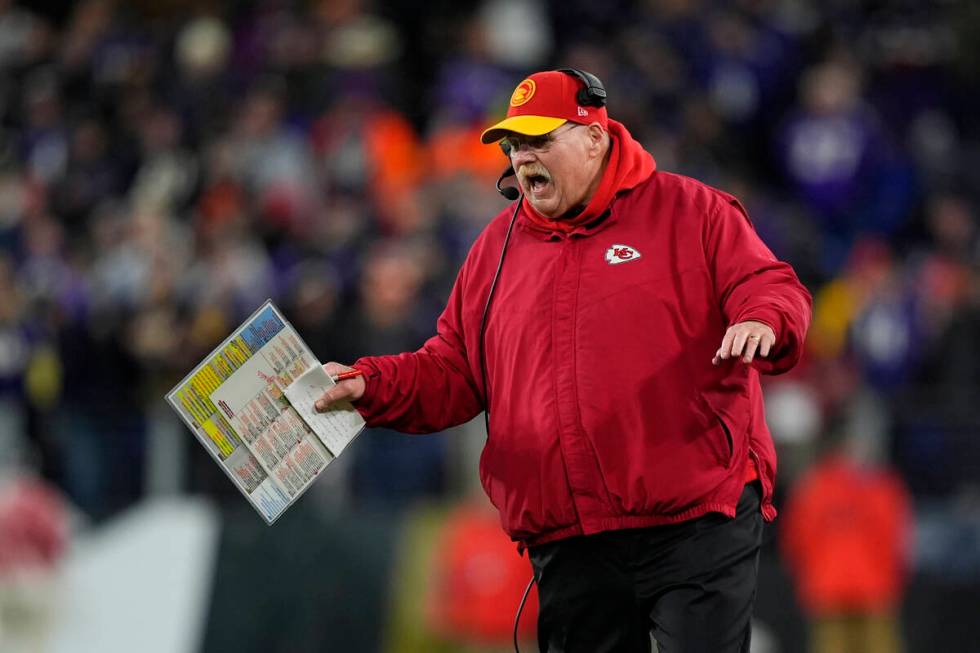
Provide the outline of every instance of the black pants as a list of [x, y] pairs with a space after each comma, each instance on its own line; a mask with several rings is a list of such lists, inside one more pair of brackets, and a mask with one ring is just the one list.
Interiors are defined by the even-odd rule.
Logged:
[[681, 524], [607, 532], [595, 535], [571, 538], [531, 548], [529, 554], [539, 591], [538, 639], [541, 653], [650, 653], [652, 632], [662, 653], [748, 653], [751, 615], [755, 596], [763, 524], [758, 481], [750, 483], [742, 493], [734, 520], [714, 512]]

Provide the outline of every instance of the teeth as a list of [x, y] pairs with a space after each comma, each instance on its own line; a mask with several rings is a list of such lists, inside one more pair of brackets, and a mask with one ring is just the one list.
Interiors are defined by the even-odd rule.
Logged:
[[528, 166], [522, 168], [519, 172], [519, 174], [527, 185], [532, 188], [539, 188], [550, 182], [550, 177], [539, 167], [535, 166], [535, 167]]

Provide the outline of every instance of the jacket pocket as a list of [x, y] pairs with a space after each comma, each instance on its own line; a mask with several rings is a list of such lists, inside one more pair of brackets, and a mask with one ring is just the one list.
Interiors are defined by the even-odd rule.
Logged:
[[732, 428], [723, 416], [717, 411], [712, 406], [703, 396], [699, 396], [699, 402], [704, 412], [706, 427], [706, 437], [710, 438], [712, 447], [716, 455], [718, 464], [726, 469], [730, 469], [734, 461], [736, 445]]
[[734, 454], [734, 442], [731, 431], [729, 427], [720, 415], [714, 414], [714, 416], [724, 433], [726, 443], [728, 448], [727, 451], [727, 457], [726, 468], [730, 468]]

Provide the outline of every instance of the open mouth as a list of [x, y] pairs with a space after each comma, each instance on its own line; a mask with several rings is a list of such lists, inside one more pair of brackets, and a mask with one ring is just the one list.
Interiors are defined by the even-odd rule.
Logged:
[[534, 174], [527, 177], [527, 183], [532, 192], [539, 192], [548, 184], [549, 180], [546, 176], [538, 174]]
[[527, 192], [534, 194], [539, 194], [545, 190], [551, 180], [550, 175], [540, 165], [524, 166], [520, 171], [520, 176]]

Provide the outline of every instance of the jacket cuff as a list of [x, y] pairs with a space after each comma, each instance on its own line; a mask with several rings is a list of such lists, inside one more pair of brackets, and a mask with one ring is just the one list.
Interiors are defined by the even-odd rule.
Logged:
[[775, 337], [775, 342], [767, 357], [756, 356], [751, 363], [760, 373], [771, 375], [785, 372], [792, 364], [787, 366], [783, 356], [793, 351], [793, 343], [787, 342], [786, 338], [788, 334], [784, 328], [784, 320], [778, 311], [763, 308], [747, 311], [739, 316], [736, 322], [755, 321], [764, 324], [772, 329]]
[[380, 377], [380, 372], [372, 361], [372, 357], [361, 357], [350, 366], [362, 372], [365, 385], [364, 395], [359, 399], [351, 403], [366, 421], [368, 426], [372, 426], [372, 416], [377, 414]]

